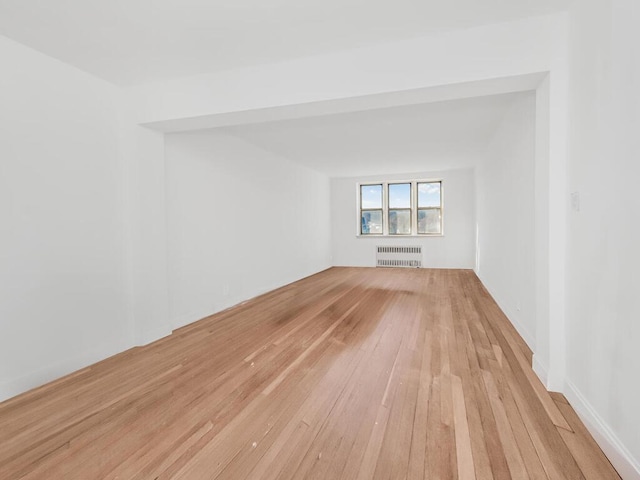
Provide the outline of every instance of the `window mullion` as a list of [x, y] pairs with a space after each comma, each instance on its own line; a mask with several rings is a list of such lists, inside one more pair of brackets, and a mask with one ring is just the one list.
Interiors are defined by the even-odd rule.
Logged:
[[417, 217], [418, 213], [417, 202], [417, 182], [412, 180], [411, 185], [411, 235], [417, 235]]
[[389, 235], [389, 220], [388, 197], [388, 183], [384, 181], [383, 186], [383, 196], [382, 200], [383, 204], [383, 235]]

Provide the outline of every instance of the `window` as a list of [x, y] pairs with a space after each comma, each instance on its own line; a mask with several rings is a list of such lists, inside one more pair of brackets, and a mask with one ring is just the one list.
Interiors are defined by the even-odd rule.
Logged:
[[441, 197], [441, 182], [417, 182], [418, 193], [417, 206], [417, 230], [418, 234], [439, 234], [442, 232]]
[[388, 212], [389, 222], [389, 235], [411, 235], [411, 183], [388, 184], [388, 198], [389, 208]]
[[442, 235], [442, 180], [429, 181], [417, 180], [418, 181], [386, 182], [370, 184], [362, 184], [358, 185], [359, 217], [358, 234], [363, 236], [370, 235], [387, 235], [391, 236], [412, 235]]
[[378, 235], [383, 234], [383, 184], [375, 184], [373, 185], [364, 185], [360, 186], [360, 234], [365, 235]]

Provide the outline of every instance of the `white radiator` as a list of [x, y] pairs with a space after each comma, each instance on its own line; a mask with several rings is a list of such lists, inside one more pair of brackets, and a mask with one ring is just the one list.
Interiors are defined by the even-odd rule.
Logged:
[[376, 267], [393, 267], [420, 268], [422, 265], [422, 246], [376, 246]]

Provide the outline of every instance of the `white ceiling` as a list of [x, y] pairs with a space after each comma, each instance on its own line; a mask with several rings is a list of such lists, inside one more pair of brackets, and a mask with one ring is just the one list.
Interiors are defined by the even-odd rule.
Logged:
[[[119, 85], [128, 85], [268, 63], [370, 45], [448, 30], [501, 22], [564, 10], [572, 0], [357, 0], [0, 0], [0, 34]], [[522, 93], [505, 94], [269, 122], [223, 127], [225, 131], [257, 146], [332, 176], [349, 176], [431, 171], [472, 166], [486, 147], [505, 111]]]
[[207, 0], [0, 0], [0, 34], [117, 84], [126, 85], [268, 63], [428, 34], [433, 32], [499, 22], [564, 10], [571, 0]]
[[229, 127], [222, 130], [258, 147], [333, 177], [363, 176], [367, 175], [435, 171], [444, 169], [472, 167], [485, 150], [507, 109], [523, 95], [532, 95], [532, 92], [497, 95], [373, 110]]

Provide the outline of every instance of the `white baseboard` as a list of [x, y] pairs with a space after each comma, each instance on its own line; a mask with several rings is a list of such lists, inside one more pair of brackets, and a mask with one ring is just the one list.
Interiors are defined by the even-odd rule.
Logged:
[[175, 330], [216, 314], [224, 311], [247, 301], [247, 299], [240, 297], [226, 297], [215, 306], [192, 312], [178, 316], [171, 321], [171, 328]]
[[22, 376], [22, 377], [5, 382], [0, 385], [0, 402], [8, 399], [58, 379], [86, 367], [133, 347], [130, 340], [121, 339], [121, 340], [99, 345], [84, 353]]
[[530, 333], [529, 331], [520, 320], [516, 312], [509, 308], [508, 304], [503, 299], [496, 295], [492, 288], [488, 284], [476, 271], [476, 274], [485, 288], [505, 315], [509, 320], [532, 351], [535, 351], [535, 336]]
[[269, 285], [263, 285], [254, 289], [250, 292], [245, 292], [242, 294], [216, 298], [217, 303], [210, 307], [177, 316], [171, 320], [171, 328], [174, 330], [213, 315], [235, 307], [264, 294], [326, 270], [332, 267], [324, 267], [320, 270], [314, 270], [306, 274], [302, 277], [286, 278], [281, 279]]
[[170, 326], [166, 325], [154, 329], [141, 332], [136, 336], [136, 346], [144, 346], [154, 342], [171, 334], [172, 330]]
[[205, 318], [216, 313], [220, 311], [218, 307], [212, 306], [213, 307], [192, 312], [178, 316], [171, 321], [171, 326], [172, 330], [175, 330]]
[[546, 366], [541, 362], [539, 356], [534, 353], [533, 355], [532, 368], [536, 374], [543, 384], [543, 385], [548, 386], [548, 370]]
[[640, 463], [633, 456], [608, 425], [599, 415], [574, 384], [567, 381], [565, 385], [565, 395], [572, 406], [612, 464], [624, 480], [640, 480]]

